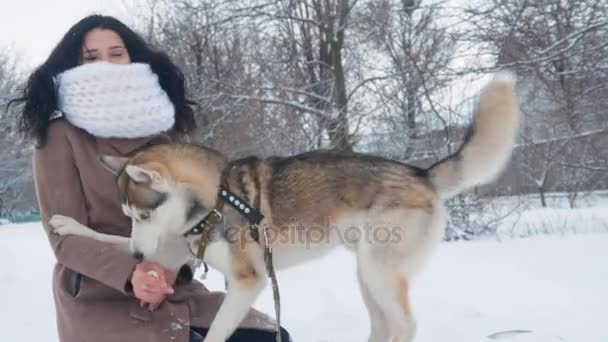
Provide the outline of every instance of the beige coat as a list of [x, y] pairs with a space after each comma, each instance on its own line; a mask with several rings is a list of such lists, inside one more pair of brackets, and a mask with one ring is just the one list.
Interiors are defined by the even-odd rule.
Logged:
[[[34, 151], [34, 174], [38, 201], [44, 227], [57, 260], [53, 275], [53, 288], [59, 336], [62, 342], [93, 342], [164, 341], [185, 342], [189, 340], [189, 325], [208, 327], [223, 299], [223, 294], [209, 292], [199, 281], [184, 281], [174, 287], [176, 291], [153, 313], [139, 307], [139, 302], [128, 289], [129, 280], [136, 262], [131, 256], [111, 245], [80, 236], [59, 236], [49, 232], [48, 221], [53, 214], [60, 214], [72, 217], [87, 226], [104, 233], [127, 236], [130, 232], [130, 222], [121, 212], [118, 192], [114, 176], [103, 168], [97, 159], [100, 154], [119, 155], [124, 156], [148, 144], [171, 142], [168, 136], [135, 139], [106, 139], [96, 138], [59, 118], [50, 124], [47, 143]], [[243, 323], [242, 327], [267, 328], [273, 327], [267, 316], [252, 310]]]

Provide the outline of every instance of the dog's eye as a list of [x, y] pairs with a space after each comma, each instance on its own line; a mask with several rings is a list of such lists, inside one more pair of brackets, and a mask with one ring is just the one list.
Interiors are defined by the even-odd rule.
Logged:
[[140, 219], [145, 220], [145, 219], [149, 219], [150, 217], [150, 213], [147, 211], [142, 211], [140, 214]]

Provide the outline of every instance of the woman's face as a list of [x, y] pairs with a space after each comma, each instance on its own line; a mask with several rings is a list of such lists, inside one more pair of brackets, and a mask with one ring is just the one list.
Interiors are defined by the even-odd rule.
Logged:
[[114, 31], [106, 29], [93, 29], [85, 35], [83, 44], [82, 57], [82, 64], [99, 61], [103, 61], [116, 64], [127, 64], [131, 62], [129, 54], [121, 37]]

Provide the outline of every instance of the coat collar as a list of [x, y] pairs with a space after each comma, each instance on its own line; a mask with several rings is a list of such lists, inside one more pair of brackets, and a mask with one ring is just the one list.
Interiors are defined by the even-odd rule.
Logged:
[[173, 142], [171, 138], [168, 134], [161, 134], [147, 137], [130, 139], [120, 138], [97, 138], [98, 146], [101, 153], [115, 155], [128, 156], [145, 147], [151, 145], [169, 143]]

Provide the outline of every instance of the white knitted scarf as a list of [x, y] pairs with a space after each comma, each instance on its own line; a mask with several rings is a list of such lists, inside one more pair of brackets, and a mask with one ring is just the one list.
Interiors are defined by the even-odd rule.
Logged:
[[97, 137], [108, 138], [140, 138], [164, 132], [172, 128], [175, 121], [175, 108], [166, 93], [159, 84], [157, 75], [153, 72], [148, 64], [134, 63], [121, 65], [104, 62], [96, 62], [75, 67], [58, 75], [56, 80], [59, 109], [70, 123], [84, 130]]

